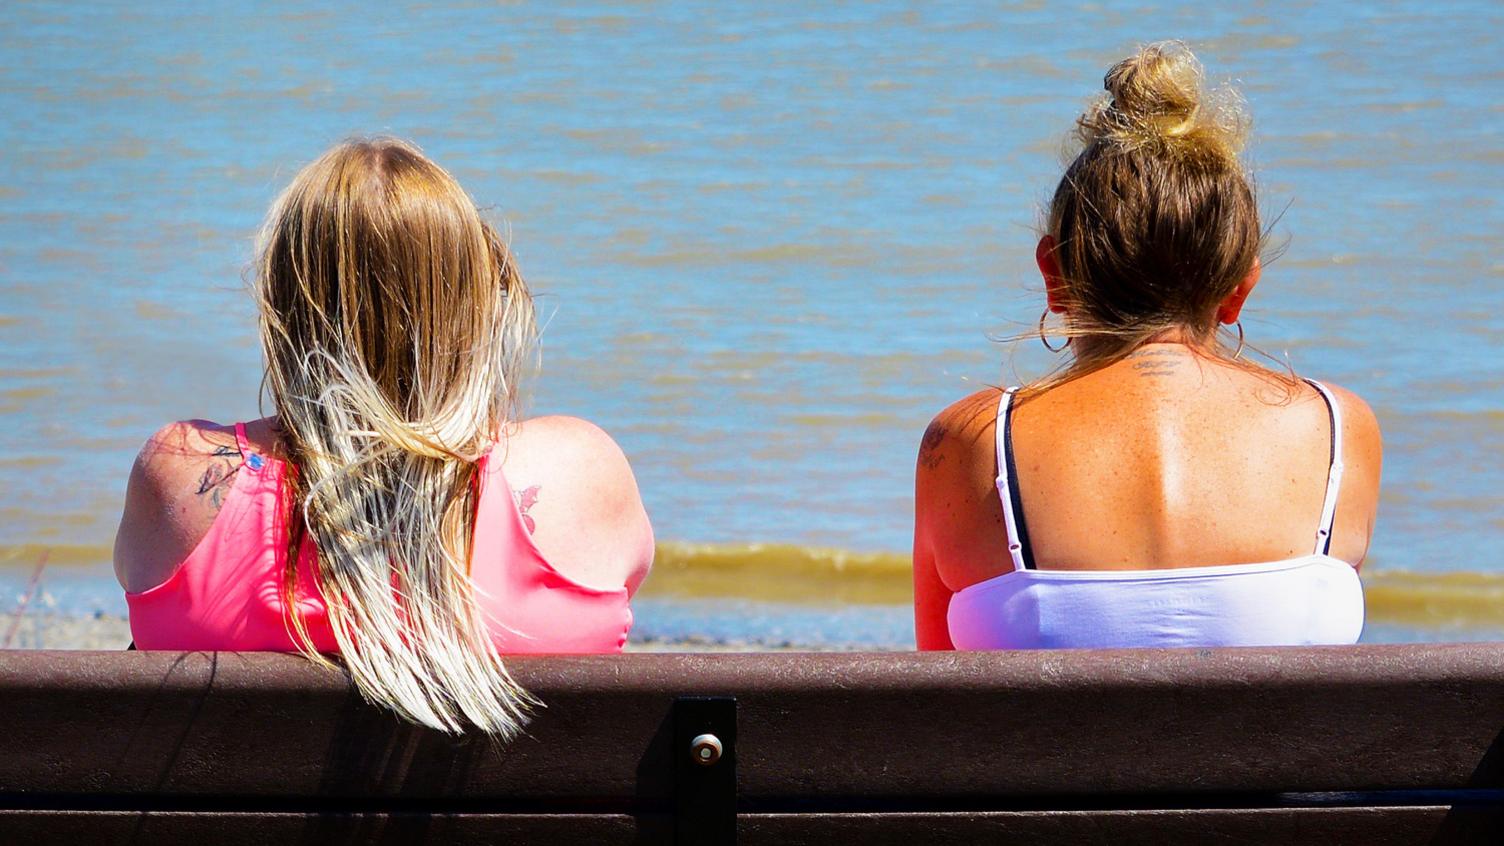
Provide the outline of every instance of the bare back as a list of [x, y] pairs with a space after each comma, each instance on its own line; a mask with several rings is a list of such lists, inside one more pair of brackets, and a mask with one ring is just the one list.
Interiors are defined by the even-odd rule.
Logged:
[[[1020, 491], [1040, 567], [1055, 569], [1135, 569], [1191, 567], [1274, 561], [1308, 554], [1313, 546], [1332, 460], [1330, 416], [1325, 402], [1312, 387], [1299, 383], [1284, 386], [1261, 375], [1194, 356], [1178, 345], [1154, 345], [1103, 371], [1021, 403], [1013, 418]], [[1357, 566], [1366, 552], [1376, 490], [1365, 490], [1363, 469], [1379, 469], [1362, 454], [1352, 457], [1355, 471], [1339, 497], [1339, 530], [1332, 554]]]
[[[1049, 570], [1140, 570], [1262, 563], [1309, 555], [1313, 548], [1332, 458], [1330, 417], [1325, 402], [1311, 386], [1199, 356], [1180, 344], [1149, 344], [1114, 365], [1020, 401], [1011, 417], [1017, 484], [1036, 567]], [[1000, 391], [990, 389], [963, 400], [940, 414], [926, 434], [917, 469], [915, 555], [918, 626], [941, 626], [949, 594], [1013, 570], [997, 489], [996, 418]], [[1357, 567], [1365, 556], [1377, 506], [1381, 455], [1378, 425], [1362, 399], [1335, 388], [1343, 422], [1343, 475], [1330, 554]]]

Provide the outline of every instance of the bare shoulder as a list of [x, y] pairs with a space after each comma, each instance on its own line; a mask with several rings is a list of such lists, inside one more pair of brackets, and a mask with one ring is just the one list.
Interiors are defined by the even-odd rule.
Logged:
[[925, 543], [944, 545], [938, 535], [957, 535], [958, 526], [987, 522], [996, 503], [991, 493], [996, 465], [995, 433], [998, 407], [1002, 394], [1000, 389], [992, 388], [977, 392], [954, 403], [935, 416], [927, 428], [919, 448], [915, 472], [915, 547]]
[[621, 456], [624, 461], [624, 455], [614, 439], [596, 424], [582, 418], [564, 415], [547, 415], [528, 419], [512, 424], [507, 433], [508, 445], [523, 449], [540, 448], [553, 450], [566, 449], [570, 456], [584, 459]]
[[596, 424], [582, 418], [560, 415], [531, 418], [516, 424], [506, 435], [504, 470], [510, 478], [515, 470], [533, 476], [545, 475], [575, 484], [584, 484], [596, 495], [605, 494], [637, 501], [638, 492], [628, 459], [614, 439]]
[[920, 447], [915, 476], [914, 550], [915, 562], [916, 625], [921, 627], [926, 648], [946, 645], [944, 613], [951, 592], [1007, 569], [1004, 517], [995, 484], [997, 467], [996, 440], [997, 415], [1003, 391], [995, 387], [971, 394], [947, 407], [932, 419]]
[[1366, 401], [1348, 389], [1328, 382], [1321, 383], [1330, 390], [1336, 399], [1342, 412], [1344, 435], [1363, 439], [1377, 445], [1381, 439], [1380, 427], [1376, 416]]
[[524, 420], [509, 428], [504, 441], [503, 471], [534, 528], [534, 539], [553, 565], [575, 579], [597, 586], [624, 585], [634, 591], [646, 576], [653, 559], [653, 532], [629, 462], [621, 447], [601, 427], [578, 417], [551, 415]]
[[205, 458], [232, 452], [238, 453], [233, 425], [224, 425], [205, 420], [186, 420], [167, 424], [151, 435], [138, 453], [135, 467], [154, 478], [170, 478], [186, 466], [190, 467], [202, 463]]
[[953, 468], [957, 462], [981, 457], [991, 462], [994, 450], [993, 442], [998, 408], [1002, 393], [1000, 389], [988, 388], [968, 396], [952, 404], [937, 414], [926, 429], [921, 441], [918, 458], [919, 472], [940, 471], [948, 462]]
[[1341, 417], [1343, 441], [1342, 460], [1345, 470], [1338, 498], [1330, 552], [1333, 556], [1360, 567], [1367, 554], [1377, 516], [1382, 476], [1382, 438], [1377, 418], [1368, 404], [1356, 394], [1339, 386], [1322, 382], [1335, 398]]
[[1344, 463], [1360, 471], [1367, 469], [1372, 473], [1376, 484], [1382, 457], [1382, 435], [1377, 418], [1368, 403], [1352, 391], [1329, 382], [1322, 381], [1322, 385], [1328, 389], [1335, 399], [1342, 421], [1342, 433], [1344, 441]]
[[957, 578], [955, 562], [970, 561], [964, 550], [984, 504], [969, 481], [979, 472], [977, 468], [992, 463], [995, 424], [1001, 390], [993, 388], [976, 392], [948, 406], [932, 418], [920, 442], [915, 473], [915, 506], [913, 536], [913, 566], [916, 644], [921, 650], [954, 648], [947, 629], [946, 614]]
[[207, 531], [229, 490], [241, 461], [232, 428], [201, 419], [168, 423], [148, 438], [137, 455], [130, 472], [120, 526], [117, 532], [113, 558], [118, 579], [128, 591], [141, 591], [161, 583], [188, 554]]

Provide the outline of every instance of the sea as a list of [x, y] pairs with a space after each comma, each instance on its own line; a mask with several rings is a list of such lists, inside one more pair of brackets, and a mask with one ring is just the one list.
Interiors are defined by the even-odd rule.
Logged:
[[1277, 253], [1244, 315], [1248, 341], [1306, 374], [1347, 386], [1370, 401], [1385, 433], [1383, 497], [1365, 577], [1371, 641], [1489, 639], [1504, 635], [1504, 338], [1504, 5], [1488, 0], [1321, 4], [1303, 2], [665, 3], [0, 3], [0, 614], [120, 615], [125, 608], [109, 562], [131, 458], [150, 432], [171, 419], [241, 420], [264, 414], [253, 308], [244, 283], [255, 230], [276, 193], [305, 162], [350, 135], [407, 137], [453, 172], [507, 234], [537, 297], [544, 326], [541, 372], [528, 388], [527, 413], [581, 415], [609, 430], [630, 457], [660, 542], [657, 567], [638, 600], [636, 638], [821, 648], [913, 648], [908, 574], [914, 454], [928, 419], [962, 394], [1047, 373], [1057, 361], [1027, 335], [1043, 307], [1032, 256], [1042, 209], [1061, 173], [1067, 133], [1112, 63], [1150, 40], [1185, 39], [1205, 62], [1209, 83], [1236, 85], [1254, 118], [1247, 158]]

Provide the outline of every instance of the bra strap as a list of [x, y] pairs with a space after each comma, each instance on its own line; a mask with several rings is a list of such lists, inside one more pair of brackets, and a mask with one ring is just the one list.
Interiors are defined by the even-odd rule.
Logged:
[[1326, 386], [1312, 378], [1304, 380], [1318, 391], [1327, 405], [1331, 430], [1330, 441], [1330, 451], [1331, 457], [1327, 484], [1315, 546], [1315, 554], [1328, 555], [1330, 547], [1336, 507], [1344, 469], [1342, 459], [1343, 451], [1341, 410], [1336, 398]]
[[997, 470], [996, 484], [1004, 514], [1009, 552], [1015, 571], [1033, 569], [1027, 562], [1028, 554], [1021, 532], [1022, 523], [1020, 509], [1016, 508], [1017, 492], [1010, 431], [1012, 398], [1017, 388], [1010, 388], [1003, 392], [1000, 402], [995, 430]]

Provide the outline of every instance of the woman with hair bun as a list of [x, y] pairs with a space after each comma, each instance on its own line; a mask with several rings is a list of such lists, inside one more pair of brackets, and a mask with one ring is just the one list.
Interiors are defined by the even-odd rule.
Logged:
[[[1363, 400], [1341, 388], [1254, 365], [1247, 359], [1239, 314], [1260, 279], [1261, 226], [1252, 188], [1238, 157], [1248, 123], [1241, 101], [1232, 90], [1203, 91], [1201, 67], [1183, 43], [1153, 44], [1112, 67], [1105, 79], [1106, 96], [1078, 119], [1080, 149], [1054, 194], [1035, 256], [1047, 290], [1040, 339], [1066, 357], [1060, 370], [1033, 385], [976, 393], [939, 413], [924, 436], [917, 465], [914, 552], [917, 639], [920, 649], [1072, 648], [1353, 643], [1363, 628], [1363, 594], [1357, 575], [1372, 534], [1379, 490], [1382, 440], [1374, 416]], [[1064, 324], [1047, 330], [1052, 313]]]
[[566, 417], [517, 418], [518, 383], [533, 354], [536, 331], [531, 296], [506, 245], [453, 178], [407, 142], [379, 138], [341, 143], [301, 171], [274, 204], [260, 236], [254, 282], [272, 417], [226, 426], [199, 420], [170, 424], [147, 441], [132, 470], [114, 555], [138, 649], [299, 651], [319, 661], [336, 652], [362, 694], [408, 720], [445, 732], [476, 730], [505, 737], [518, 731], [531, 700], [509, 677], [500, 656], [508, 653], [620, 651], [633, 620], [628, 601], [652, 564], [653, 536], [626, 459], [607, 434], [585, 421]]

